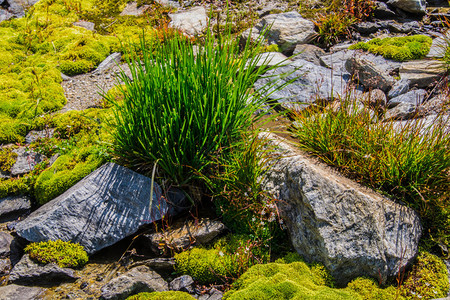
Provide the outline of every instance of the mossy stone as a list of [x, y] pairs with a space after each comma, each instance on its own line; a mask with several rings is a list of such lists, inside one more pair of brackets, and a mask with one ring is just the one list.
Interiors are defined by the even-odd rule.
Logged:
[[24, 250], [25, 252], [29, 254], [30, 258], [40, 263], [44, 264], [51, 263], [55, 263], [59, 266], [63, 268], [78, 268], [84, 266], [88, 260], [88, 256], [82, 245], [66, 242], [59, 240], [55, 241], [49, 241], [29, 244]]

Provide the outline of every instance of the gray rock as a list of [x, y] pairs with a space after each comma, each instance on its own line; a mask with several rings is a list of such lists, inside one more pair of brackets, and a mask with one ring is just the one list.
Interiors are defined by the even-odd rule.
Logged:
[[166, 213], [168, 209], [167, 204], [161, 194], [161, 190], [158, 184], [154, 184], [153, 200], [149, 209], [151, 179], [118, 165], [111, 163], [107, 163], [83, 179], [74, 186], [58, 197], [42, 206], [16, 225], [17, 234], [31, 242], [35, 242], [60, 239], [66, 241], [70, 241], [81, 244], [90, 255], [121, 240], [137, 231], [141, 225], [148, 224], [161, 219]]
[[8, 10], [8, 11], [17, 17], [22, 17], [25, 15], [25, 11], [29, 9], [32, 6], [40, 0], [7, 0], [8, 5], [9, 3]]
[[175, 28], [179, 29], [187, 34], [192, 36], [200, 34], [205, 30], [208, 24], [208, 17], [205, 8], [199, 6], [186, 11], [169, 14], [171, 21], [169, 25]]
[[443, 58], [445, 54], [446, 50], [446, 49], [449, 45], [448, 42], [450, 38], [450, 33], [448, 32], [438, 37], [433, 39], [432, 44], [430, 48], [430, 50], [426, 57], [429, 58]]
[[411, 83], [419, 88], [425, 88], [434, 83], [440, 80], [443, 76], [446, 70], [445, 64], [441, 61], [437, 60], [412, 60], [414, 61], [404, 62], [401, 66], [399, 72], [401, 79], [409, 79]]
[[156, 0], [154, 1], [160, 4], [160, 5], [172, 7], [176, 8], [180, 8], [181, 6], [179, 2], [180, 1], [170, 0]]
[[143, 265], [147, 266], [152, 269], [163, 272], [171, 273], [174, 269], [176, 263], [174, 258], [154, 258], [152, 259], [148, 259], [143, 261], [139, 261], [134, 263], [129, 267], [131, 268]]
[[22, 286], [14, 284], [10, 284], [8, 285], [0, 287], [0, 300], [33, 300], [42, 299], [41, 296], [45, 293], [45, 289], [37, 287], [32, 287]]
[[384, 121], [397, 120], [405, 120], [410, 119], [417, 115], [417, 106], [411, 103], [404, 102], [392, 108], [387, 110], [383, 118]]
[[178, 252], [185, 250], [194, 245], [201, 245], [206, 244], [223, 232], [226, 228], [224, 224], [218, 221], [207, 219], [201, 219], [197, 222], [193, 221], [187, 221], [180, 224], [174, 224], [170, 230], [144, 235], [149, 241], [152, 249], [155, 253], [159, 253], [162, 250], [174, 250]]
[[44, 265], [38, 264], [31, 260], [28, 254], [25, 254], [19, 262], [15, 265], [11, 271], [9, 278], [9, 282], [21, 284], [31, 284], [39, 286], [44, 285], [51, 285], [58, 284], [64, 282], [72, 282], [79, 278], [74, 275], [73, 270], [68, 268], [60, 268], [56, 263], [51, 263]]
[[[272, 93], [269, 97], [271, 100], [276, 101], [285, 108], [292, 109], [301, 109], [312, 103], [324, 101], [330, 101], [335, 98], [346, 97], [347, 93], [347, 84], [341, 73], [332, 70], [312, 63], [304, 60], [299, 59], [286, 66], [281, 67], [266, 73], [268, 75], [275, 75], [272, 77], [259, 79], [254, 86], [258, 89], [263, 87], [270, 81], [274, 81], [281, 78], [278, 82], [280, 85], [292, 79], [296, 79], [292, 83], [280, 90]], [[279, 75], [289, 72], [294, 72], [285, 77]]]
[[394, 107], [402, 103], [410, 103], [414, 105], [415, 106], [417, 106], [423, 103], [427, 94], [426, 90], [420, 89], [418, 90], [413, 90], [401, 95], [394, 98], [390, 99], [387, 105], [390, 108]]
[[121, 59], [121, 53], [117, 52], [110, 54], [103, 62], [102, 61], [99, 65], [93, 72], [93, 74], [99, 74], [103, 73], [109, 69], [119, 64]]
[[371, 22], [360, 22], [362, 23], [357, 23], [352, 26], [360, 33], [364, 35], [366, 35], [377, 32], [379, 30], [382, 28], [380, 24], [379, 23]]
[[298, 12], [293, 11], [277, 14], [273, 14], [263, 17], [259, 23], [255, 27], [244, 32], [243, 35], [244, 40], [248, 39], [248, 37], [255, 39], [263, 29], [271, 26], [267, 33], [267, 37], [269, 44], [277, 44], [282, 52], [287, 55], [290, 55], [294, 50], [296, 45], [309, 43], [316, 34], [314, 27], [315, 27], [314, 22], [304, 19]]
[[439, 94], [425, 102], [421, 107], [424, 114], [425, 115], [438, 114], [443, 112], [449, 108], [445, 106], [450, 106], [450, 104], [446, 104], [448, 100], [447, 95], [443, 94]]
[[2, 220], [9, 219], [7, 218], [18, 216], [18, 215], [27, 211], [31, 208], [31, 201], [29, 197], [27, 196], [9, 196], [4, 198], [0, 199], [0, 221]]
[[193, 292], [193, 288], [192, 285], [194, 281], [192, 277], [188, 275], [183, 275], [181, 276], [176, 278], [169, 283], [169, 290], [178, 291], [182, 291], [186, 292], [191, 293]]
[[337, 51], [320, 57], [320, 61], [321, 65], [334, 70], [335, 72], [339, 72], [340, 73], [345, 74], [349, 77], [350, 77], [350, 73], [346, 70], [345, 65], [346, 61], [352, 57], [354, 57], [358, 52], [354, 50], [349, 50], [345, 49], [343, 50]]
[[168, 291], [168, 283], [157, 273], [145, 266], [138, 266], [113, 279], [101, 288], [101, 295], [100, 299], [109, 300], [113, 300], [124, 299], [131, 295], [143, 292], [155, 292]]
[[272, 66], [278, 65], [281, 64], [286, 64], [292, 61], [289, 59], [283, 54], [279, 52], [264, 52], [266, 53], [261, 53], [260, 56], [259, 60], [256, 62], [255, 67], [258, 67], [263, 65]]
[[0, 258], [5, 258], [9, 256], [10, 256], [11, 250], [11, 244], [14, 238], [9, 234], [5, 232], [0, 231]]
[[396, 17], [396, 14], [390, 9], [386, 3], [380, 1], [376, 1], [375, 3], [375, 7], [373, 12], [375, 17], [381, 19], [391, 19]]
[[84, 28], [90, 31], [94, 31], [95, 29], [95, 23], [83, 20], [79, 20], [79, 21], [73, 23], [74, 26], [76, 26]]
[[13, 17], [14, 19], [14, 15], [8, 11], [4, 9], [1, 9], [0, 7], [0, 22], [1, 22], [12, 19]]
[[140, 16], [144, 14], [146, 10], [151, 6], [149, 5], [142, 5], [139, 7], [137, 6], [137, 2], [135, 1], [133, 2], [129, 2], [124, 9], [120, 14], [120, 16]]
[[294, 50], [292, 59], [296, 60], [298, 59], [302, 59], [313, 63], [317, 65], [320, 65], [320, 57], [325, 55], [325, 51], [318, 47], [313, 45], [305, 44], [300, 44], [296, 46]]
[[280, 214], [288, 229], [294, 249], [308, 262], [322, 262], [331, 272], [339, 286], [343, 286], [355, 277], [368, 276], [379, 279], [383, 282], [389, 277], [394, 276], [414, 259], [418, 252], [418, 243], [422, 230], [419, 217], [412, 209], [399, 205], [388, 199], [338, 174], [332, 169], [308, 157], [290, 146], [284, 141], [272, 134], [265, 134], [272, 140], [280, 155], [263, 180], [263, 188], [280, 200], [277, 204]]
[[391, 88], [394, 83], [394, 78], [389, 75], [394, 69], [399, 67], [401, 64], [387, 60], [380, 56], [376, 56], [372, 54], [359, 52], [361, 54], [350, 57], [346, 62], [345, 66], [348, 72], [354, 76], [365, 88], [370, 89], [378, 88], [386, 92]]
[[421, 14], [426, 13], [426, 1], [424, 0], [390, 0], [386, 3], [393, 6], [401, 9], [407, 12]]
[[9, 274], [12, 267], [10, 259], [6, 258], [7, 259], [0, 259], [0, 276], [7, 276]]
[[34, 143], [40, 139], [47, 138], [52, 138], [54, 134], [55, 129], [53, 128], [48, 128], [50, 129], [38, 131], [34, 130], [33, 130], [28, 133], [25, 138], [25, 143], [28, 144]]
[[198, 300], [221, 300], [223, 297], [223, 293], [220, 291], [214, 288], [213, 288], [206, 294], [202, 295], [198, 297]]
[[399, 96], [406, 93], [409, 90], [410, 86], [410, 81], [407, 79], [402, 79], [394, 83], [392, 88], [388, 93], [388, 98], [391, 99]]
[[384, 108], [387, 102], [387, 98], [385, 94], [382, 90], [378, 89], [375, 89], [363, 94], [363, 99], [368, 103], [370, 107], [377, 108]]
[[35, 167], [38, 163], [42, 162], [45, 158], [42, 154], [31, 151], [27, 151], [23, 146], [12, 151], [18, 154], [15, 164], [12, 167], [10, 171], [12, 176], [16, 176], [25, 174], [31, 172]]

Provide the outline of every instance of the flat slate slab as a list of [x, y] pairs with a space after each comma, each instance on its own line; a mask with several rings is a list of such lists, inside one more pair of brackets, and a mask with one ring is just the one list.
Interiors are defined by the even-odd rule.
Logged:
[[64, 193], [36, 210], [25, 219], [17, 224], [15, 228], [19, 236], [31, 242], [36, 242], [60, 239], [64, 241], [71, 241], [83, 245], [88, 254], [92, 254], [123, 239], [137, 231], [141, 225], [148, 224], [161, 219], [167, 212], [168, 206], [161, 194], [161, 189], [158, 184], [154, 183], [153, 201], [150, 202], [151, 179], [116, 164], [107, 163], [83, 179]]

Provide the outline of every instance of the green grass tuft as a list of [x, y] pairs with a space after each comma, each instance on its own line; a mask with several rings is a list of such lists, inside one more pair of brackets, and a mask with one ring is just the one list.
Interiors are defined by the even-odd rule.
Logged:
[[44, 264], [51, 263], [55, 263], [59, 266], [63, 268], [79, 268], [85, 265], [88, 260], [88, 256], [82, 245], [66, 242], [59, 240], [54, 241], [49, 241], [36, 243], [32, 243], [27, 246], [24, 251], [29, 254], [30, 258], [40, 263]]

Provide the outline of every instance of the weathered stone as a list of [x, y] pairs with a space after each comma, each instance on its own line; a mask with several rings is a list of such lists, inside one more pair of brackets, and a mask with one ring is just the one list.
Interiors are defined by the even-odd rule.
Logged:
[[341, 74], [346, 74], [349, 80], [350, 74], [345, 67], [345, 65], [346, 61], [352, 57], [354, 57], [358, 52], [354, 50], [343, 50], [337, 51], [333, 53], [322, 56], [320, 58], [321, 65], [334, 70], [336, 72], [343, 73]]
[[449, 45], [448, 42], [450, 37], [450, 33], [446, 33], [443, 35], [433, 39], [432, 44], [430, 48], [430, 50], [426, 57], [429, 58], [443, 58], [445, 54], [446, 50], [446, 49]]
[[42, 299], [41, 296], [45, 293], [45, 289], [37, 287], [22, 286], [14, 284], [10, 284], [8, 285], [0, 287], [0, 300], [11, 300], [13, 299], [18, 300], [33, 300]]
[[10, 219], [10, 217], [15, 217], [22, 213], [27, 212], [31, 207], [31, 201], [29, 197], [25, 196], [10, 196], [0, 199], [0, 221]]
[[195, 221], [189, 221], [179, 224], [174, 224], [171, 229], [161, 232], [144, 235], [149, 241], [152, 249], [155, 253], [159, 253], [160, 251], [169, 249], [177, 251], [183, 251], [194, 245], [200, 245], [208, 243], [226, 229], [225, 225], [219, 221], [216, 221], [208, 219], [202, 219], [197, 222]]
[[101, 299], [108, 300], [113, 300], [124, 299], [131, 295], [143, 292], [159, 292], [168, 290], [168, 283], [157, 273], [145, 266], [138, 266], [113, 279], [101, 288]]
[[3, 276], [5, 276], [9, 274], [12, 267], [10, 259], [6, 258], [7, 259], [0, 259], [0, 277]]
[[410, 80], [411, 84], [417, 86], [419, 88], [426, 88], [431, 84], [438, 81], [444, 75], [446, 71], [445, 65], [442, 61], [434, 60], [414, 60], [402, 63], [399, 72], [401, 78]]
[[381, 25], [386, 28], [390, 31], [396, 33], [418, 33], [418, 30], [420, 30], [420, 25], [417, 21], [413, 21], [401, 23], [399, 23], [393, 20], [388, 20], [390, 21], [382, 21]]
[[95, 23], [83, 20], [79, 20], [79, 21], [73, 23], [74, 26], [76, 26], [84, 28], [90, 31], [94, 31], [95, 29]]
[[31, 284], [40, 286], [43, 285], [54, 285], [59, 284], [63, 282], [70, 282], [74, 281], [79, 278], [75, 276], [73, 270], [68, 268], [60, 268], [56, 263], [51, 263], [44, 265], [38, 264], [31, 260], [28, 254], [25, 254], [19, 262], [15, 265], [11, 271], [9, 278], [9, 282], [21, 284]]
[[260, 58], [258, 60], [255, 65], [255, 67], [258, 67], [263, 65], [272, 66], [282, 64], [286, 64], [292, 61], [289, 59], [283, 54], [279, 52], [266, 52], [260, 54]]
[[8, 7], [8, 11], [17, 17], [23, 17], [25, 14], [25, 10], [29, 9], [32, 6], [40, 0], [7, 0], [9, 6]]
[[281, 217], [288, 228], [293, 246], [304, 259], [310, 262], [321, 262], [328, 268], [339, 286], [343, 286], [357, 276], [368, 276], [380, 279], [383, 283], [389, 276], [394, 276], [413, 260], [418, 251], [418, 243], [422, 230], [419, 217], [412, 209], [399, 205], [388, 199], [338, 174], [332, 169], [306, 156], [272, 134], [266, 134], [277, 147], [277, 151], [280, 155], [271, 168], [263, 181], [263, 187], [281, 201], [277, 204]]
[[34, 169], [36, 165], [44, 160], [44, 156], [42, 154], [32, 151], [28, 151], [22, 147], [13, 150], [13, 152], [17, 153], [18, 155], [15, 163], [12, 167], [10, 172], [12, 176], [16, 176], [25, 174], [30, 172]]
[[376, 56], [369, 53], [360, 53], [361, 54], [350, 57], [346, 62], [345, 66], [348, 72], [350, 72], [365, 88], [370, 89], [378, 88], [386, 92], [391, 88], [394, 83], [394, 78], [389, 75], [399, 64], [387, 60], [380, 56]]
[[142, 224], [148, 224], [161, 219], [166, 213], [168, 209], [166, 202], [161, 196], [161, 190], [158, 184], [154, 184], [153, 200], [150, 205], [150, 195], [151, 179], [118, 165], [111, 163], [107, 163], [83, 179], [74, 186], [58, 197], [42, 206], [16, 225], [18, 235], [30, 241], [35, 242], [60, 239], [66, 241], [70, 241], [80, 243], [90, 255], [101, 249], [111, 245], [136, 232]]
[[420, 89], [418, 90], [413, 90], [394, 98], [390, 99], [387, 105], [390, 108], [394, 107], [402, 103], [410, 103], [414, 105], [415, 106], [422, 104], [427, 94], [426, 90]]
[[176, 8], [180, 8], [181, 6], [179, 2], [180, 1], [174, 0], [156, 0], [154, 1], [160, 4], [160, 5], [172, 7]]
[[443, 94], [440, 94], [436, 96], [423, 103], [421, 112], [425, 115], [436, 114], [438, 114], [444, 111], [450, 111], [450, 104], [448, 101], [447, 95]]
[[386, 3], [393, 6], [401, 9], [407, 12], [421, 14], [426, 13], [426, 1], [424, 0], [390, 0]]
[[28, 133], [25, 138], [25, 143], [28, 144], [34, 143], [40, 139], [47, 138], [52, 138], [54, 134], [55, 129], [53, 128], [48, 128], [50, 129], [38, 131], [34, 130], [33, 130]]
[[264, 17], [261, 20], [255, 27], [244, 32], [243, 35], [244, 41], [250, 36], [253, 40], [259, 35], [264, 28], [270, 27], [266, 37], [269, 44], [277, 44], [282, 52], [287, 55], [291, 55], [294, 50], [296, 45], [309, 43], [316, 33], [314, 29], [315, 26], [313, 22], [305, 19], [297, 12], [293, 11], [277, 14], [271, 14]]
[[394, 83], [393, 88], [389, 91], [388, 96], [388, 98], [391, 99], [399, 96], [406, 93], [409, 90], [410, 86], [410, 81], [407, 79], [402, 79]]
[[11, 252], [11, 244], [14, 238], [9, 234], [5, 232], [1, 231], [0, 232], [0, 258], [5, 258], [9, 256]]
[[381, 108], [385, 107], [387, 100], [387, 98], [385, 94], [382, 90], [378, 89], [375, 89], [363, 94], [363, 98], [369, 105], [370, 106], [374, 108]]
[[1, 9], [0, 7], [0, 22], [1, 22], [12, 19], [14, 16], [13, 14], [8, 11], [4, 9]]
[[[348, 92], [346, 82], [343, 78], [342, 74], [327, 68], [319, 66], [307, 61], [299, 59], [289, 64], [270, 71], [265, 74], [270, 75], [275, 75], [272, 77], [259, 79], [254, 85], [257, 89], [261, 88], [270, 81], [274, 81], [280, 79], [277, 84], [282, 84], [292, 79], [296, 79], [291, 83], [280, 90], [272, 93], [269, 98], [276, 101], [284, 107], [289, 108], [301, 109], [309, 104], [316, 102], [327, 101], [340, 97], [345, 98]], [[292, 73], [285, 77], [280, 74]]]
[[102, 61], [99, 65], [93, 72], [93, 74], [100, 74], [115, 66], [119, 64], [121, 59], [121, 53], [117, 52], [110, 54], [103, 62]]
[[169, 283], [169, 290], [180, 291], [191, 293], [193, 292], [193, 288], [192, 285], [194, 281], [192, 277], [188, 275], [183, 275], [181, 276], [176, 278]]
[[142, 5], [138, 7], [137, 4], [137, 2], [133, 1], [135, 2], [129, 2], [124, 9], [120, 14], [120, 16], [140, 16], [144, 14], [146, 10], [151, 6], [149, 5]]
[[396, 14], [390, 9], [386, 3], [379, 1], [375, 1], [375, 7], [373, 11], [375, 17], [381, 19], [391, 19], [396, 17]]
[[204, 7], [195, 7], [191, 9], [186, 11], [169, 14], [171, 21], [169, 25], [175, 28], [179, 29], [187, 34], [192, 36], [200, 34], [205, 30], [208, 24], [208, 17], [206, 11]]
[[382, 28], [379, 23], [371, 22], [360, 22], [362, 23], [357, 23], [352, 26], [360, 33], [364, 35], [366, 35], [377, 32], [379, 30]]
[[383, 118], [384, 121], [397, 120], [404, 120], [409, 119], [417, 115], [417, 107], [414, 103], [403, 102], [398, 105], [392, 108], [387, 110]]
[[130, 267], [131, 268], [138, 266], [144, 265], [149, 267], [154, 270], [164, 272], [171, 273], [174, 269], [176, 263], [174, 258], [155, 258], [151, 259], [148, 259], [143, 261], [139, 261], [132, 264]]
[[198, 300], [221, 300], [223, 297], [223, 293], [215, 288], [212, 288], [209, 292], [198, 297]]
[[320, 65], [320, 57], [325, 55], [325, 51], [318, 47], [313, 45], [305, 44], [300, 44], [295, 47], [292, 58], [293, 60], [302, 59], [311, 62], [317, 65]]

